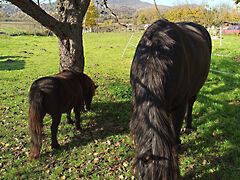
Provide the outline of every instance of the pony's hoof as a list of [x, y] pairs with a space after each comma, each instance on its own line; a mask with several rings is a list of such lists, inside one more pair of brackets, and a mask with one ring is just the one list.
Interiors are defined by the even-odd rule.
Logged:
[[30, 153], [29, 158], [30, 160], [39, 159], [40, 155], [40, 154], [37, 153], [37, 154]]
[[82, 130], [81, 126], [76, 126], [76, 130], [81, 131], [82, 131]]
[[30, 155], [29, 158], [30, 160], [34, 160], [39, 159], [40, 156], [39, 155], [37, 156]]
[[39, 149], [35, 147], [31, 147], [29, 155], [29, 158], [30, 160], [37, 159], [40, 157], [40, 149]]
[[58, 143], [56, 144], [52, 144], [52, 149], [60, 149], [61, 147]]
[[71, 119], [67, 119], [67, 123], [70, 124], [74, 124], [74, 121]]
[[182, 128], [181, 131], [182, 134], [191, 134], [192, 133], [194, 129], [192, 128]]

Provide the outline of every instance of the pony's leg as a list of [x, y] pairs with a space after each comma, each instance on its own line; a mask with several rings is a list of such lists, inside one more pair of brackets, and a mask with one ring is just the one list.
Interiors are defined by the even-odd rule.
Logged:
[[73, 124], [74, 122], [71, 118], [71, 111], [70, 111], [66, 113], [67, 117], [67, 123], [69, 124]]
[[53, 149], [59, 149], [60, 147], [60, 146], [57, 140], [58, 127], [61, 119], [61, 114], [57, 114], [59, 115], [52, 115], [52, 119], [51, 132], [51, 139], [52, 143], [51, 145]]
[[193, 130], [192, 125], [192, 113], [193, 105], [196, 99], [196, 96], [193, 97], [188, 100], [188, 102], [187, 115], [185, 120], [186, 122], [186, 129], [185, 127], [184, 132], [191, 132]]
[[185, 103], [181, 106], [180, 106], [171, 113], [172, 115], [172, 117], [175, 133], [177, 145], [178, 143], [180, 146], [181, 142], [180, 137], [181, 128], [183, 123], [184, 115], [185, 117], [187, 103]]
[[80, 108], [78, 107], [74, 107], [75, 121], [75, 125], [77, 130], [82, 130], [80, 123]]

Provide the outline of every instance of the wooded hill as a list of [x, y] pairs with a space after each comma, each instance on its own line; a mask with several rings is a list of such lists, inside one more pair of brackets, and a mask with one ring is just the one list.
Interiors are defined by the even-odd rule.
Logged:
[[[139, 1], [141, 0], [108, 0], [108, 4], [110, 8], [114, 10], [120, 17], [122, 16], [126, 17], [127, 16], [131, 18], [132, 17], [136, 14], [136, 12], [142, 9], [144, 9], [154, 7], [154, 5], [150, 3]], [[15, 6], [10, 4], [2, 4], [0, 10], [0, 14], [2, 14], [2, 18], [1, 20], [11, 21], [15, 21], [17, 20], [22, 21], [29, 20], [29, 18], [21, 12], [22, 11]], [[52, 4], [46, 3], [42, 3], [41, 6], [44, 10], [51, 14], [55, 13], [55, 11], [56, 3], [50, 3]], [[161, 10], [165, 10], [171, 8], [167, 6], [158, 5]], [[100, 9], [100, 6], [96, 5], [97, 8]]]

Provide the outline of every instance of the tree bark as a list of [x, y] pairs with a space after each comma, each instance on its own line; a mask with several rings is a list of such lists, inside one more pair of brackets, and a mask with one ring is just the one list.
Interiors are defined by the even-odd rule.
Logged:
[[83, 49], [82, 32], [82, 28], [81, 26], [81, 31], [78, 31], [74, 36], [73, 34], [74, 39], [59, 39], [59, 45], [60, 63], [60, 71], [67, 69], [70, 70], [78, 72], [83, 72], [84, 70], [84, 53]]
[[82, 23], [88, 7], [90, 2], [90, 0], [81, 1], [77, 0], [58, 0], [57, 3], [57, 8], [59, 16], [59, 21], [65, 24], [70, 24], [69, 39], [59, 38], [60, 61], [60, 71], [64, 70], [65, 69], [69, 69], [78, 72], [83, 72], [84, 70], [84, 53], [83, 49], [82, 32]]
[[24, 12], [33, 18], [41, 24], [52, 31], [59, 39], [60, 66], [60, 71], [66, 69], [78, 72], [83, 72], [84, 68], [84, 56], [82, 36], [82, 23], [90, 2], [90, 0], [57, 0], [57, 11], [59, 15], [59, 20], [58, 20], [51, 16], [47, 13], [31, 0], [7, 0], [18, 7]]

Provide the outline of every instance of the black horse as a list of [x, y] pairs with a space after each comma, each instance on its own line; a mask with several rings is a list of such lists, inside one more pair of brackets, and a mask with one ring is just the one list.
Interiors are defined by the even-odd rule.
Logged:
[[37, 80], [33, 83], [30, 89], [29, 98], [29, 125], [31, 137], [31, 141], [30, 158], [33, 159], [39, 158], [41, 148], [42, 144], [42, 135], [43, 119], [46, 113], [50, 114], [52, 118], [51, 132], [52, 148], [59, 148], [60, 146], [57, 140], [57, 136], [58, 126], [60, 122], [62, 113], [67, 113], [67, 119], [69, 123], [73, 122], [70, 117], [71, 110], [73, 109], [75, 116], [75, 123], [77, 130], [81, 130], [80, 121], [80, 111], [84, 111], [84, 104], [89, 111], [91, 105], [92, 99], [95, 93], [96, 86], [90, 77], [83, 73], [77, 73], [66, 70], [62, 72], [53, 76], [44, 77]]
[[133, 111], [130, 125], [130, 129], [136, 148], [135, 174], [140, 179], [179, 179], [178, 155], [177, 148], [180, 143], [180, 132], [186, 111], [187, 111], [186, 122], [186, 129], [192, 129], [192, 108], [197, 95], [206, 80], [209, 70], [212, 46], [210, 35], [204, 27], [198, 24], [190, 22], [173, 23], [166, 20], [159, 20], [151, 25], [146, 31], [142, 37], [137, 47], [131, 68], [131, 72], [130, 76], [133, 93], [132, 99]]

